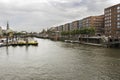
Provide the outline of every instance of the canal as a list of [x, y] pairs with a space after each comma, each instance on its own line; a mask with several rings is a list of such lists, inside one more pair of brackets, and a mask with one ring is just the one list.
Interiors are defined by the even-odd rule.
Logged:
[[0, 80], [119, 80], [120, 78], [120, 49], [112, 49], [99, 47], [84, 45], [67, 43], [50, 41], [50, 40], [37, 39], [39, 43], [39, 45], [37, 46], [26, 46], [8, 47], [4, 47], [0, 48]]

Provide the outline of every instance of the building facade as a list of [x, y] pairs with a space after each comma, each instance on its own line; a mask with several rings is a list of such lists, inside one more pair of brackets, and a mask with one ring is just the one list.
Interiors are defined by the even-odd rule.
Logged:
[[91, 16], [87, 17], [82, 20], [82, 25], [81, 23], [82, 27], [91, 27], [95, 28], [96, 34], [97, 35], [103, 35], [104, 33], [104, 15], [100, 15], [98, 16]]
[[67, 24], [63, 25], [63, 31], [70, 31], [70, 24], [69, 23], [65, 23]]
[[73, 21], [72, 24], [72, 30], [76, 30], [79, 29], [79, 20], [75, 20], [77, 21]]
[[63, 31], [63, 25], [59, 25], [61, 26], [58, 26], [58, 31], [61, 32]]
[[0, 28], [0, 37], [4, 36], [3, 35], [3, 31], [1, 26]]
[[105, 18], [105, 35], [107, 36], [116, 37], [120, 37], [120, 4], [118, 4], [107, 8], [104, 10]]
[[59, 27], [54, 27], [54, 31], [59, 31], [58, 28]]
[[69, 28], [71, 32], [72, 30], [72, 23], [69, 23]]
[[79, 29], [83, 27], [82, 20], [79, 20]]

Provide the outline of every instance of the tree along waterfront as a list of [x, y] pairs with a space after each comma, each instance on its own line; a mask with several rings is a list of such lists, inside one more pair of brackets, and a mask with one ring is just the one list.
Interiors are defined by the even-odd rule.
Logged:
[[61, 35], [71, 35], [82, 34], [91, 35], [95, 35], [95, 29], [91, 27], [87, 28], [83, 28], [75, 30], [69, 31], [65, 31], [61, 32]]

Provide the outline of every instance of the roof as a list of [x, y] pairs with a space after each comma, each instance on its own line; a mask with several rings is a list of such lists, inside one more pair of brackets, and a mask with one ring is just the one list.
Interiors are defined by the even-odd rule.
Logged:
[[105, 10], [109, 9], [113, 7], [116, 7], [120, 5], [120, 3], [118, 3], [118, 4], [110, 6], [106, 8], [105, 9]]
[[10, 33], [14, 31], [12, 29], [8, 29], [7, 28], [6, 33]]

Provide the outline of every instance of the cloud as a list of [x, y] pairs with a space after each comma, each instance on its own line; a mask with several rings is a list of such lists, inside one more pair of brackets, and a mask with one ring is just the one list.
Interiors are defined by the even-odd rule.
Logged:
[[103, 14], [104, 8], [105, 8], [112, 5], [120, 3], [120, 1], [118, 0], [83, 0], [0, 0], [0, 25], [5, 27], [6, 25], [7, 20], [9, 20], [11, 28], [15, 30], [19, 30], [36, 31], [40, 31], [44, 28], [48, 28], [54, 26], [55, 26], [66, 23], [66, 22], [70, 22], [74, 20], [79, 19], [92, 15], [96, 15]]

